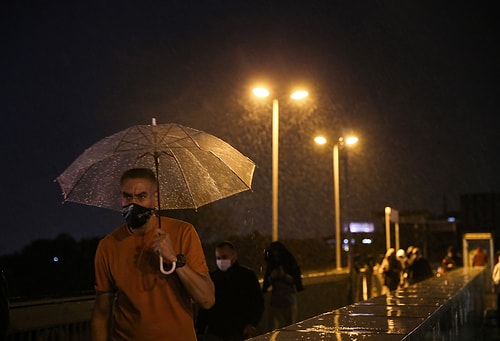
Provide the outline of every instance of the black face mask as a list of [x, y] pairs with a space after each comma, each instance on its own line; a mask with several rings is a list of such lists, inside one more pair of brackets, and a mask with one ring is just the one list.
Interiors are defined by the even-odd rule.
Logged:
[[130, 204], [122, 208], [122, 214], [126, 221], [128, 225], [131, 229], [135, 229], [141, 227], [148, 222], [154, 211], [154, 209], [146, 208], [136, 204]]

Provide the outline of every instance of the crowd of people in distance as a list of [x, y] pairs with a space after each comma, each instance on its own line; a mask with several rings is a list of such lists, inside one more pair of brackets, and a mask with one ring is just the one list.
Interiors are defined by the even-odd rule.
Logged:
[[[434, 272], [429, 261], [424, 256], [419, 247], [409, 246], [406, 251], [400, 248], [397, 252], [394, 248], [389, 248], [386, 252], [378, 268], [378, 273], [381, 278], [382, 284], [382, 288], [380, 294], [384, 294], [390, 291], [405, 287], [435, 276]], [[453, 247], [449, 246], [441, 261], [441, 265], [436, 272], [438, 276], [444, 273], [452, 270], [462, 265], [460, 254], [455, 253]], [[476, 247], [471, 252], [469, 261], [472, 266], [484, 266], [488, 264], [487, 253], [480, 247]], [[498, 291], [500, 294], [500, 266], [498, 266], [498, 278], [492, 280], [498, 282]], [[499, 307], [500, 305], [500, 296], [499, 298]]]
[[396, 251], [393, 247], [388, 249], [378, 268], [379, 275], [381, 276], [383, 286], [381, 294], [411, 285], [429, 278], [433, 277], [434, 273], [429, 261], [425, 258], [420, 249], [421, 248], [410, 246], [406, 251], [402, 249]]

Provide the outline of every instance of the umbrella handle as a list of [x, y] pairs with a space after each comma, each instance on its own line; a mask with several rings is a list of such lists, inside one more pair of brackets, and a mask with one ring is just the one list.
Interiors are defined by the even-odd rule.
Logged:
[[159, 258], [160, 260], [160, 270], [162, 274], [168, 275], [174, 272], [176, 268], [176, 261], [172, 262], [172, 268], [169, 270], [168, 271], [164, 269], [163, 264], [163, 258], [160, 254]]

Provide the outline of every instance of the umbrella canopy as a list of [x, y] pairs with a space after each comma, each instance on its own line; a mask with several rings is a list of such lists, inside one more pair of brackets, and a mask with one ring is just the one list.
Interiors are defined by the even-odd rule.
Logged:
[[121, 211], [120, 188], [119, 184], [122, 173], [131, 168], [141, 167], [153, 169], [157, 176], [159, 186], [159, 209], [177, 209], [196, 208], [243, 191], [250, 189], [255, 166], [254, 162], [224, 141], [210, 134], [174, 123], [155, 125], [153, 119], [153, 125], [139, 125], [131, 127], [101, 140], [86, 150], [56, 179], [63, 191], [64, 201], [74, 202]]

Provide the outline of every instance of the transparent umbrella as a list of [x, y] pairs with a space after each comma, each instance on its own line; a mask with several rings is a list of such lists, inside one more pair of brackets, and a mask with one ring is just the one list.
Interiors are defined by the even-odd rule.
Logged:
[[158, 180], [158, 209], [177, 209], [196, 208], [243, 191], [251, 189], [251, 184], [255, 167], [254, 162], [227, 143], [213, 135], [177, 124], [169, 124], [155, 125], [153, 119], [153, 125], [137, 125], [100, 140], [85, 151], [56, 179], [63, 191], [64, 201], [74, 202], [121, 211], [121, 202], [119, 194], [119, 181], [122, 173], [128, 169], [138, 167], [152, 168], [155, 172]]
[[154, 118], [152, 125], [137, 125], [114, 134], [99, 141], [87, 149], [60, 175], [56, 179], [63, 191], [64, 201], [73, 202], [121, 211], [121, 201], [119, 193], [119, 183], [122, 173], [131, 168], [141, 167], [153, 169], [158, 179], [158, 209], [178, 209], [197, 208], [207, 204], [250, 189], [255, 167], [254, 162], [224, 141], [208, 133], [174, 123], [157, 125]]

